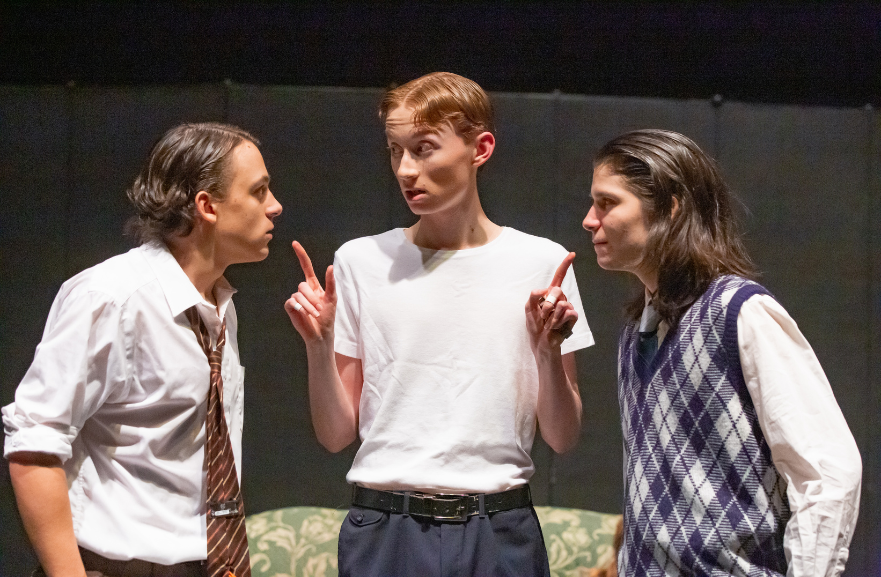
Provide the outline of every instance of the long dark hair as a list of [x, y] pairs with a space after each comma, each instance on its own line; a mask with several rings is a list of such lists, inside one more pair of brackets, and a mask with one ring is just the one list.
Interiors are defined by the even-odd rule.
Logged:
[[[758, 276], [755, 267], [743, 246], [732, 208], [731, 194], [722, 179], [715, 161], [703, 152], [692, 140], [678, 133], [655, 129], [645, 129], [626, 133], [607, 143], [594, 157], [594, 167], [604, 166], [623, 178], [629, 190], [640, 198], [649, 224], [649, 231], [643, 262], [658, 271], [658, 287], [652, 303], [663, 320], [675, 327], [684, 313], [718, 276], [732, 274], [752, 279]], [[641, 294], [627, 306], [628, 317], [638, 319], [646, 302]], [[674, 215], [674, 197], [679, 205]]]

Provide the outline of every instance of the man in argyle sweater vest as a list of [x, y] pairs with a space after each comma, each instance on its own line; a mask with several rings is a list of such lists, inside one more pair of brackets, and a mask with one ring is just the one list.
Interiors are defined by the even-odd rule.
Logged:
[[630, 272], [640, 280], [645, 290], [627, 307], [629, 321], [619, 342], [619, 392], [625, 452], [624, 536], [618, 559], [618, 574], [632, 576], [839, 576], [844, 569], [858, 512], [861, 482], [861, 459], [853, 438], [815, 354], [793, 320], [765, 288], [750, 280], [756, 273], [737, 232], [728, 191], [715, 164], [693, 141], [679, 134], [661, 130], [638, 130], [619, 136], [608, 143], [594, 156], [593, 205], [582, 224], [591, 234], [600, 267]]
[[766, 293], [762, 286], [734, 276], [720, 276], [683, 316], [676, 331], [669, 333], [649, 364], [638, 354], [639, 324], [631, 322], [621, 334], [619, 354], [619, 393], [625, 449], [625, 508], [626, 546], [622, 551], [624, 565], [638, 575], [660, 574], [658, 567], [677, 575], [679, 567], [692, 567], [697, 574], [719, 573], [753, 575], [782, 575], [787, 571], [783, 547], [783, 530], [790, 514], [785, 494], [786, 483], [774, 466], [743, 379], [737, 348], [736, 320], [741, 306], [749, 296]]

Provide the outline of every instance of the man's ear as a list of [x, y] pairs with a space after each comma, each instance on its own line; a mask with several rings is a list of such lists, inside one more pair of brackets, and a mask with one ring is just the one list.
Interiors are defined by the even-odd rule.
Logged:
[[194, 201], [196, 211], [198, 216], [203, 220], [211, 224], [216, 224], [217, 216], [215, 208], [215, 202], [212, 196], [205, 191], [199, 191], [196, 195]]
[[672, 200], [671, 219], [675, 216], [679, 209], [679, 201], [677, 197], [676, 196], [672, 196]]
[[489, 132], [484, 132], [475, 137], [475, 154], [473, 164], [478, 167], [484, 164], [491, 156], [494, 150], [495, 144], [495, 139], [493, 134]]

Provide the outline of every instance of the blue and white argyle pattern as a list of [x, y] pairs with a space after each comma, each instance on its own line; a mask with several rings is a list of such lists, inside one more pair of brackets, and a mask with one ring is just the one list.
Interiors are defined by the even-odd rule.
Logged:
[[717, 278], [667, 335], [649, 366], [637, 355], [638, 325], [626, 325], [619, 343], [619, 394], [625, 450], [625, 472], [624, 541], [619, 559], [619, 574], [629, 576], [652, 576], [785, 575], [787, 567], [783, 547], [783, 533], [790, 514], [786, 493], [786, 482], [774, 466], [741, 371], [737, 338], [737, 319], [741, 306], [750, 295], [770, 293], [758, 284], [732, 275]]

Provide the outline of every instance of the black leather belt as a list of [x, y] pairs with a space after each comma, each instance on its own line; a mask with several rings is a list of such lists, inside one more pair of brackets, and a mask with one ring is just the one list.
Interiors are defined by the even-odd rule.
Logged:
[[353, 504], [358, 506], [387, 512], [426, 517], [442, 521], [466, 521], [469, 516], [499, 512], [527, 506], [532, 503], [529, 486], [525, 485], [499, 493], [481, 494], [436, 494], [410, 493], [375, 490], [354, 485]]
[[125, 561], [109, 559], [91, 551], [80, 547], [80, 552], [86, 571], [97, 571], [108, 577], [205, 577], [207, 573], [207, 565], [202, 561], [193, 561], [180, 563], [172, 565], [163, 565], [136, 559]]

